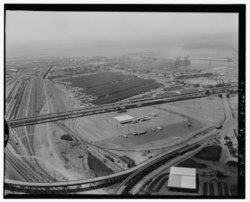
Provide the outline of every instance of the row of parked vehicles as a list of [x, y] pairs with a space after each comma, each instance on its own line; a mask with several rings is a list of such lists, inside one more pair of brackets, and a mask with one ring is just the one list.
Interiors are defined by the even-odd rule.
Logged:
[[155, 132], [158, 130], [162, 131], [163, 129], [163, 128], [159, 126], [155, 128], [151, 128], [152, 131]]
[[[143, 135], [148, 133], [146, 132], [148, 131], [139, 131], [137, 132], [133, 132], [128, 135], [137, 136]], [[152, 128], [150, 129], [154, 132], [158, 131], [157, 130], [161, 131], [164, 129], [162, 127], [158, 126], [159, 127]]]

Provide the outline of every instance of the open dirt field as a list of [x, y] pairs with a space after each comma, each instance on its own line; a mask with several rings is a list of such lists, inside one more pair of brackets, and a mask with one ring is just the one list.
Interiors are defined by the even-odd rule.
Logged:
[[[163, 105], [159, 106], [146, 107], [134, 109], [127, 110], [127, 112], [121, 113], [114, 112], [105, 114], [86, 117], [76, 119], [75, 130], [81, 138], [89, 140], [98, 144], [102, 146], [121, 148], [136, 148], [136, 146], [144, 147], [151, 146], [151, 147], [156, 146], [164, 145], [168, 142], [176, 141], [180, 138], [202, 127], [204, 125], [193, 118], [188, 118], [186, 113], [184, 116], [179, 115], [181, 112], [181, 108], [178, 112], [178, 116], [174, 110], [176, 107]], [[150, 116], [152, 119], [145, 121], [141, 121], [137, 123], [121, 124], [113, 118], [119, 116], [126, 114], [132, 116], [136, 119]], [[142, 135], [135, 136], [130, 133], [139, 132], [140, 131], [146, 131], [146, 134]], [[156, 129], [161, 126], [162, 130]], [[152, 116], [152, 114], [156, 114], [156, 117]], [[126, 136], [127, 134], [129, 134], [127, 139]]]
[[99, 144], [103, 146], [117, 147], [126, 148], [137, 148], [138, 145], [141, 148], [154, 147], [159, 146], [163, 146], [167, 144], [168, 143], [176, 141], [177, 142], [180, 137], [184, 137], [185, 135], [194, 131], [198, 129], [198, 125], [190, 127], [188, 125], [186, 122], [180, 122], [182, 123], [177, 123], [170, 125], [162, 127], [163, 129], [164, 130], [155, 132], [148, 130], [147, 129], [148, 133], [140, 136], [130, 136], [126, 139], [124, 136], [120, 136], [115, 138], [110, 138], [102, 141], [96, 142]]
[[[83, 145], [79, 145], [73, 144], [76, 142], [72, 142], [66, 141], [61, 139], [61, 136], [67, 134], [66, 132], [59, 127], [53, 123], [47, 123], [45, 124], [40, 124], [35, 126], [34, 141], [35, 148], [35, 152], [39, 161], [42, 167], [46, 169], [51, 176], [55, 176], [57, 180], [67, 180], [83, 179], [85, 175], [83, 171], [82, 164], [83, 154], [85, 150]], [[41, 113], [48, 113], [48, 105], [46, 104], [42, 109]], [[61, 99], [60, 98], [57, 93], [55, 97], [55, 102]], [[48, 90], [55, 89], [53, 85]], [[54, 112], [54, 104], [52, 110]]]
[[78, 179], [70, 175], [69, 173], [64, 167], [64, 163], [59, 157], [57, 152], [56, 151], [54, 146], [49, 139], [48, 135], [51, 135], [51, 133], [48, 134], [48, 128], [46, 128], [50, 126], [45, 126], [48, 124], [40, 124], [35, 127], [34, 143], [34, 147], [37, 159], [39, 163], [47, 172], [49, 174], [52, 176], [54, 175], [54, 170], [56, 173], [56, 179], [59, 180], [66, 180], [66, 178], [71, 179]]
[[63, 162], [64, 168], [70, 173], [78, 179], [82, 179], [87, 178], [85, 172], [83, 168], [83, 159], [86, 153], [86, 149], [84, 144], [80, 142], [76, 141], [76, 140], [73, 136], [73, 141], [62, 140], [61, 137], [67, 133], [55, 124], [53, 124], [52, 126], [51, 124], [52, 130], [52, 139], [53, 143], [55, 146], [56, 151], [58, 155]]
[[216, 96], [209, 96], [211, 97], [197, 99], [191, 100], [182, 101], [170, 104], [184, 109], [187, 113], [188, 112], [194, 116], [198, 119], [207, 123], [217, 123], [224, 120], [224, 111], [221, 98], [220, 98]]
[[[124, 113], [119, 113], [115, 112], [104, 114], [86, 117], [76, 119], [75, 128], [81, 137], [93, 141], [101, 141], [105, 139], [121, 136], [123, 138], [126, 134], [141, 131], [147, 131], [149, 136], [154, 135], [154, 139], [156, 134], [160, 136], [164, 133], [165, 127], [166, 125], [170, 125], [180, 123], [187, 120], [186, 118], [176, 115], [172, 113], [161, 110], [155, 107], [142, 107], [144, 108], [131, 109]], [[152, 113], [158, 114], [155, 118], [151, 116], [151, 120], [148, 120], [143, 122], [141, 121], [138, 123], [121, 124], [113, 118], [115, 117], [127, 114], [136, 118], [148, 117]], [[159, 126], [164, 129], [161, 131], [157, 129], [155, 132], [150, 129], [155, 128]], [[130, 134], [128, 138], [132, 137]]]

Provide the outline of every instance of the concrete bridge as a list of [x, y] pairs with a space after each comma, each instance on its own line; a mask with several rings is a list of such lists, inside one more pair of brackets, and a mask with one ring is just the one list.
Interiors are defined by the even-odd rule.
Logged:
[[238, 86], [228, 86], [222, 87], [217, 88], [209, 89], [210, 93], [208, 95], [207, 92], [209, 90], [202, 90], [195, 92], [169, 96], [167, 95], [163, 95], [153, 98], [149, 98], [134, 100], [130, 100], [116, 103], [80, 109], [69, 111], [57, 113], [45, 114], [37, 116], [22, 118], [21, 119], [7, 120], [7, 124], [11, 127], [19, 127], [24, 126], [44, 123], [75, 118], [110, 112], [119, 110], [122, 108], [130, 109], [133, 108], [143, 107], [147, 106], [160, 104], [180, 101], [185, 100], [198, 98], [208, 96], [212, 94], [216, 94], [225, 92], [225, 90], [235, 89]]

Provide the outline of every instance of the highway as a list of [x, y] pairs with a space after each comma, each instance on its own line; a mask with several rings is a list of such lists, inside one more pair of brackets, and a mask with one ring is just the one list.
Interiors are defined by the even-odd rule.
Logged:
[[[8, 164], [10, 164], [17, 169], [20, 165], [22, 174], [27, 182], [5, 179], [4, 185], [6, 190], [10, 190], [29, 193], [55, 193], [76, 192], [89, 190], [107, 186], [120, 182], [133, 173], [148, 166], [156, 164], [159, 161], [166, 158], [170, 155], [187, 148], [188, 140], [185, 145], [186, 140], [181, 143], [184, 143], [169, 151], [167, 151], [136, 166], [120, 172], [105, 176], [89, 179], [60, 182], [45, 183], [41, 182], [41, 175], [38, 177], [36, 173], [30, 172], [32, 176], [27, 176], [27, 172], [24, 173], [25, 170], [29, 171], [31, 169], [19, 164], [20, 159], [16, 160], [11, 154], [8, 154]], [[111, 104], [80, 109], [59, 113], [45, 114], [37, 116], [18, 119], [8, 120], [7, 122], [11, 128], [42, 123], [49, 123], [47, 122], [62, 120], [79, 117], [86, 116], [120, 110], [122, 108], [128, 109], [147, 106], [171, 102], [208, 96], [205, 91], [199, 91], [195, 93], [190, 93], [173, 96], [162, 95], [162, 96], [154, 98], [140, 99], [139, 100], [122, 102]], [[229, 89], [234, 89], [238, 86], [229, 86], [221, 88], [211, 89], [210, 94], [214, 94], [221, 93]], [[196, 140], [200, 140], [200, 136], [205, 137], [204, 130], [194, 136], [195, 140], [194, 144], [197, 144]], [[215, 128], [211, 131], [217, 131]]]
[[123, 102], [119, 102], [117, 103], [98, 106], [91, 107], [64, 112], [56, 113], [46, 114], [30, 117], [23, 118], [19, 119], [7, 120], [7, 124], [11, 127], [19, 127], [24, 126], [44, 123], [75, 118], [110, 112], [114, 111], [118, 111], [122, 108], [130, 109], [133, 108], [143, 107], [147, 106], [160, 104], [180, 101], [184, 100], [200, 98], [214, 94], [222, 93], [226, 90], [234, 89], [238, 86], [228, 86], [224, 87], [210, 89], [209, 95], [206, 94], [207, 90], [201, 90], [193, 93], [189, 93], [172, 96], [165, 95], [165, 97], [163, 96], [148, 99], [130, 100]]
[[[162, 158], [158, 158], [158, 162], [150, 162], [146, 165], [142, 167], [135, 172], [131, 175], [124, 181], [120, 184], [118, 188], [116, 189], [115, 194], [123, 194], [123, 192], [127, 192], [131, 189], [143, 178], [147, 175], [149, 174], [155, 169], [167, 163], [171, 160], [177, 159], [181, 156], [190, 151], [195, 150], [201, 146], [198, 144], [201, 144], [208, 141], [208, 140], [212, 138], [220, 132], [216, 129], [214, 129], [214, 130], [208, 133], [207, 134], [190, 141], [178, 149], [178, 151], [170, 152]], [[160, 165], [156, 166], [156, 164], [157, 163]]]
[[[149, 168], [155, 165], [150, 163], [145, 166], [139, 169], [131, 175], [124, 180], [115, 191], [115, 194], [137, 194], [142, 186], [149, 180], [147, 179], [152, 179], [152, 175], [153, 175], [152, 169]], [[222, 100], [224, 108], [225, 114], [225, 118], [223, 122], [223, 128], [218, 132], [211, 131], [204, 135], [196, 138], [189, 141], [188, 145], [190, 145], [183, 149], [183, 150], [187, 149], [191, 147], [191, 149], [193, 145], [199, 145], [197, 144], [207, 143], [208, 140], [214, 137], [214, 135], [220, 134], [218, 135], [223, 136], [222, 134], [226, 131], [228, 135], [228, 132], [229, 124], [232, 124], [232, 120], [233, 118], [231, 110], [228, 99], [227, 98], [225, 93], [223, 93], [222, 96]], [[169, 160], [171, 161], [167, 164], [163, 164], [164, 170], [165, 170], [171, 166], [175, 165], [182, 160], [187, 159], [185, 155], [184, 154], [184, 158], [173, 154], [172, 157], [172, 162], [170, 158]], [[191, 151], [191, 154], [195, 153]], [[158, 170], [160, 169], [159, 167]]]
[[[113, 174], [95, 178], [62, 182], [41, 183], [29, 182], [24, 182], [13, 180], [5, 179], [5, 189], [10, 190], [29, 193], [62, 193], [62, 191], [67, 192], [77, 192], [100, 188], [101, 187], [109, 186], [115, 183], [119, 182], [123, 180], [131, 174], [139, 170], [143, 170], [167, 158], [171, 155], [185, 151], [198, 144], [201, 142], [206, 141], [211, 138], [218, 133], [218, 129], [214, 129], [214, 130], [205, 135], [203, 134], [195, 139], [192, 139], [191, 141], [181, 145], [169, 151], [166, 151], [138, 165], [123, 171], [118, 172]], [[67, 188], [65, 191], [65, 186]]]

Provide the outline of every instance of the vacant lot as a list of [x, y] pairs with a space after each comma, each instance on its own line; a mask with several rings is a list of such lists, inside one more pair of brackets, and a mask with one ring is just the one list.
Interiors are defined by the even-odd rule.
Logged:
[[[104, 146], [115, 147], [120, 148], [127, 147], [134, 148], [139, 145], [141, 147], [165, 145], [171, 143], [176, 142], [179, 138], [187, 135], [204, 126], [200, 122], [192, 118], [189, 119], [186, 114], [185, 116], [177, 115], [173, 112], [167, 111], [167, 107], [166, 105], [163, 111], [162, 106], [151, 106], [149, 107], [141, 107], [143, 108], [130, 109], [123, 113], [114, 112], [103, 114], [79, 118], [75, 119], [74, 130], [78, 132], [79, 137], [95, 142]], [[129, 115], [134, 117], [135, 119], [139, 119], [145, 117], [150, 117], [150, 120], [144, 121], [140, 121], [136, 123], [121, 124], [113, 118], [122, 115]], [[142, 131], [146, 131], [147, 134], [136, 136], [131, 133], [139, 132]], [[172, 111], [175, 107], [171, 107]], [[181, 108], [178, 113], [181, 113]], [[159, 126], [162, 130], [158, 129]]]
[[142, 135], [138, 136], [130, 136], [126, 139], [124, 136], [120, 136], [115, 138], [112, 138], [98, 142], [99, 144], [113, 146], [129, 147], [136, 148], [139, 146], [145, 148], [149, 147], [162, 146], [167, 145], [172, 142], [176, 142], [176, 144], [179, 140], [180, 142], [179, 137], [183, 137], [189, 133], [190, 133], [196, 130], [197, 129], [192, 129], [185, 122], [179, 123], [178, 123], [166, 126], [163, 127], [163, 131], [152, 132], [149, 128], [147, 131], [147, 134]]
[[[161, 139], [170, 135], [186, 133], [197, 129], [201, 127], [201, 124], [194, 120], [192, 120], [192, 126], [188, 126], [187, 122], [187, 118], [182, 117], [170, 112], [164, 111], [156, 107], [142, 107], [144, 108], [131, 109], [123, 113], [119, 113], [115, 112], [97, 115], [79, 118], [77, 118], [75, 124], [75, 128], [81, 137], [93, 141], [101, 141], [105, 139], [116, 137], [120, 136], [121, 141], [123, 141], [124, 136], [130, 133], [142, 131], [147, 131], [146, 135], [133, 137], [133, 135], [129, 135], [128, 141], [132, 140], [132, 142], [136, 141], [135, 144], [137, 144], [137, 140], [142, 144], [152, 140], [156, 140]], [[113, 118], [117, 116], [125, 115], [126, 114], [132, 116], [136, 119], [150, 116], [151, 119], [146, 121], [141, 121], [137, 123], [121, 124]], [[163, 130], [156, 129], [160, 126]], [[183, 123], [180, 125], [174, 125], [178, 123]], [[141, 139], [146, 139], [144, 140], [141, 143]], [[156, 117], [152, 116], [154, 113]], [[152, 137], [148, 139], [151, 135]], [[177, 133], [175, 131], [176, 129]]]

